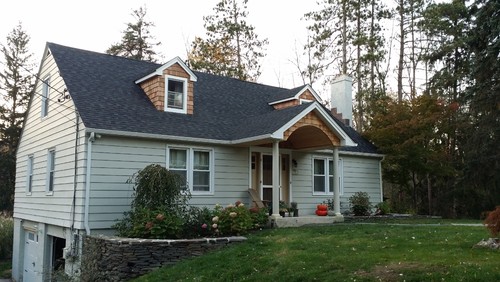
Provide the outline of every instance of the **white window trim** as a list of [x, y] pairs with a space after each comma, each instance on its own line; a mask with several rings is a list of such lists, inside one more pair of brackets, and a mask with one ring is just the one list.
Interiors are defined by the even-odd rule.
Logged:
[[[170, 149], [187, 150], [187, 162], [186, 166], [187, 170], [187, 174], [186, 185], [192, 195], [214, 195], [214, 179], [215, 169], [214, 160], [215, 160], [213, 148], [203, 147], [193, 147], [178, 145], [167, 145], [166, 152], [166, 168], [169, 169], [170, 161]], [[209, 169], [210, 174], [209, 179], [209, 191], [194, 191], [193, 189], [194, 155], [194, 151], [200, 151], [209, 152], [209, 162], [210, 160]]]
[[26, 195], [32, 195], [33, 181], [33, 176], [34, 162], [34, 158], [33, 154], [28, 156], [27, 165], [26, 186]]
[[[188, 79], [181, 77], [166, 75], [165, 78], [165, 90], [164, 107], [164, 111], [169, 112], [181, 113], [186, 114], [187, 112], [187, 102], [188, 90], [187, 92], [188, 86]], [[169, 108], [168, 105], [168, 81], [170, 80], [183, 81], [183, 108], [181, 109], [173, 108]]]
[[50, 75], [47, 75], [42, 81], [42, 93], [41, 112], [41, 118], [43, 119], [47, 117], [49, 112], [50, 100]]
[[[330, 196], [334, 195], [333, 190], [334, 192], [334, 187], [329, 187], [330, 183], [330, 179], [329, 170], [330, 161], [333, 161], [333, 158], [329, 157], [321, 156], [313, 156], [312, 159], [311, 169], [312, 185], [312, 192], [314, 196], [323, 196], [327, 195]], [[318, 192], [314, 190], [314, 160], [322, 160], [326, 162], [325, 165], [325, 183], [326, 185], [325, 190], [326, 192]], [[339, 167], [339, 193], [341, 197], [344, 193], [344, 189], [343, 166], [343, 162], [342, 158], [339, 158], [338, 169]], [[330, 191], [330, 190], [333, 192], [327, 192]]]
[[[55, 148], [52, 148], [47, 151], [47, 164], [46, 183], [46, 195], [53, 195], [54, 191], [55, 174], [55, 167], [56, 153]], [[52, 172], [53, 176], [52, 190], [50, 190], [50, 176]], [[51, 169], [52, 165], [54, 167], [53, 170]], [[54, 157], [52, 159], [51, 155], [52, 156]]]

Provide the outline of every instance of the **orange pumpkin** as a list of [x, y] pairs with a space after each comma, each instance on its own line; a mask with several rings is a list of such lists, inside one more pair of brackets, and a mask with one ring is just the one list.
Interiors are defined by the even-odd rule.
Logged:
[[328, 212], [327, 210], [316, 210], [316, 215], [321, 216], [326, 216]]
[[323, 204], [319, 204], [318, 206], [317, 204], [317, 210], [322, 211], [327, 211], [328, 207], [328, 206]]

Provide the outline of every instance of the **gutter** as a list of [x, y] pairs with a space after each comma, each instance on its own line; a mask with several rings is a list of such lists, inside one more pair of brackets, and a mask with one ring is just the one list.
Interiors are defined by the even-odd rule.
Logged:
[[89, 209], [91, 182], [90, 183], [91, 178], [91, 174], [92, 152], [92, 145], [96, 138], [96, 136], [95, 132], [91, 132], [89, 138], [88, 137], [87, 150], [87, 155], [86, 172], [85, 191], [85, 195], [84, 218], [84, 225], [86, 232], [87, 235], [90, 235], [89, 218]]

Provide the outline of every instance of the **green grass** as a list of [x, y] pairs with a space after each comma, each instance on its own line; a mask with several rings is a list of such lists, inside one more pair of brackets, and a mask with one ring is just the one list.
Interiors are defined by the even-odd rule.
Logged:
[[424, 226], [420, 225], [352, 224], [266, 230], [249, 235], [247, 242], [199, 257], [181, 262], [173, 266], [166, 267], [139, 278], [135, 281], [316, 281], [487, 281], [500, 281], [500, 251], [496, 250], [471, 248], [478, 242], [489, 235], [485, 227], [441, 225]]

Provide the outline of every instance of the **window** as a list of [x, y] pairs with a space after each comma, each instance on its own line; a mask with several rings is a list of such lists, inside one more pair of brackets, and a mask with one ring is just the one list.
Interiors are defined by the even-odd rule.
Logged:
[[170, 158], [169, 163], [169, 170], [170, 170], [175, 173], [180, 175], [183, 181], [183, 188], [185, 188], [187, 183], [187, 170], [188, 172], [187, 163], [187, 152], [189, 152], [185, 149], [170, 149], [169, 154]]
[[46, 77], [43, 81], [42, 88], [42, 99], [41, 112], [41, 116], [42, 118], [47, 116], [48, 115], [49, 105], [49, 99], [50, 81], [50, 77]]
[[166, 76], [166, 96], [165, 111], [184, 113], [188, 112], [187, 111], [187, 79], [183, 78], [177, 77]]
[[33, 175], [33, 170], [34, 158], [33, 156], [29, 156], [28, 158], [27, 167], [27, 178], [26, 189], [26, 193], [27, 195], [31, 195], [32, 191]]
[[[313, 194], [319, 195], [324, 194], [333, 195], [334, 190], [333, 183], [334, 179], [333, 175], [334, 171], [333, 160], [329, 158], [313, 158]], [[339, 173], [340, 195], [344, 194], [343, 193], [343, 164], [342, 159], [339, 159]]]
[[55, 150], [52, 149], [48, 151], [47, 171], [47, 179], [46, 190], [47, 194], [52, 194], [54, 189], [54, 184], [55, 164]]
[[209, 149], [187, 148], [171, 147], [167, 147], [167, 162], [169, 170], [180, 175], [184, 181], [184, 187], [190, 190], [191, 193], [196, 194], [209, 194], [213, 193], [213, 152]]

